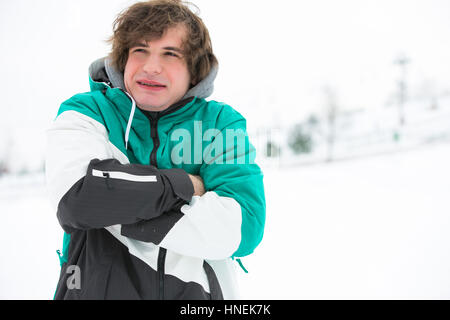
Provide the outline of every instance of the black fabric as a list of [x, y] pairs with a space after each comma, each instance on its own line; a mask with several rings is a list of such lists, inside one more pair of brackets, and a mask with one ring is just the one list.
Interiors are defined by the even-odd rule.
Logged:
[[[121, 234], [127, 237], [146, 242], [151, 242], [155, 244], [160, 244], [167, 234], [173, 227], [183, 216], [183, 214], [180, 210], [181, 206], [185, 204], [185, 202], [180, 202], [180, 203], [164, 214], [149, 220], [144, 220], [131, 224], [122, 225]], [[174, 193], [182, 200], [188, 201], [192, 198], [193, 190], [193, 186], [191, 180], [187, 178], [182, 169], [168, 169], [159, 171], [166, 176], [171, 183]]]
[[194, 193], [194, 189], [193, 184], [191, 180], [183, 169], [172, 168], [174, 169], [160, 169], [160, 173], [167, 177], [172, 186], [172, 189], [177, 196], [186, 201], [190, 201]]
[[[134, 300], [149, 299], [159, 299], [159, 280], [157, 271], [153, 269], [141, 260], [129, 253], [127, 248], [105, 229], [93, 229], [88, 231], [80, 230], [74, 231], [71, 235], [68, 258], [68, 262], [63, 264], [55, 296], [55, 300], [63, 300], [94, 299], [98, 300], [109, 299], [130, 299]], [[164, 275], [164, 299], [169, 300], [177, 299], [200, 300], [208, 300], [218, 296], [216, 292], [207, 293], [200, 284], [193, 282], [185, 282], [171, 275]], [[79, 266], [81, 278], [81, 284], [80, 289], [69, 289], [66, 282], [72, 274], [66, 272], [69, 266]]]
[[[58, 206], [57, 217], [65, 232], [70, 233], [77, 229], [85, 230], [105, 227], [118, 224], [130, 224], [158, 217], [175, 207], [179, 207], [186, 202], [187, 198], [194, 193], [193, 185], [188, 184], [189, 176], [182, 170], [176, 169], [175, 173], [167, 175], [167, 171], [163, 172], [152, 166], [133, 164], [123, 165], [115, 159], [102, 160], [94, 159], [89, 164], [86, 176], [78, 181], [62, 198]], [[103, 171], [117, 171], [137, 175], [155, 175], [157, 182], [137, 182], [105, 177], [92, 176], [92, 169]]]
[[223, 296], [221, 288], [217, 278], [211, 266], [205, 261], [204, 262], [203, 266], [206, 273], [209, 284], [211, 296], [212, 301], [213, 300], [223, 300]]
[[164, 279], [165, 271], [165, 262], [167, 251], [164, 247], [159, 249], [157, 271], [158, 275], [159, 287], [159, 298], [160, 300], [164, 300], [165, 294], [165, 283]]
[[145, 220], [138, 222], [134, 224], [122, 225], [121, 234], [124, 236], [137, 240], [145, 242], [150, 242], [158, 245], [177, 222], [183, 217], [183, 213], [180, 212], [179, 209], [174, 209], [156, 218], [149, 220]]

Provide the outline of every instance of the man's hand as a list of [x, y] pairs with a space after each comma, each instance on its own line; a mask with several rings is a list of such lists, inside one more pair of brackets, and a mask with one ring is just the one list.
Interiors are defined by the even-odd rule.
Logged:
[[200, 176], [192, 175], [189, 174], [189, 176], [193, 184], [194, 188], [194, 196], [201, 196], [206, 193], [203, 180]]

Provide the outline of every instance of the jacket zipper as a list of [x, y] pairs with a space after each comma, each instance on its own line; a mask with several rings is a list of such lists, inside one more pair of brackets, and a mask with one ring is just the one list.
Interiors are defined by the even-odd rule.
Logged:
[[[150, 164], [157, 167], [157, 151], [160, 145], [160, 143], [157, 128], [158, 121], [161, 116], [171, 113], [176, 111], [187, 103], [191, 102], [195, 97], [189, 97], [171, 106], [170, 108], [158, 113], [157, 113], [156, 117], [148, 112], [144, 112], [150, 120], [151, 130], [151, 136], [153, 143], [153, 149], [150, 155]], [[159, 250], [157, 266], [157, 275], [159, 283], [159, 299], [164, 301], [164, 283], [165, 265], [166, 255], [167, 249], [160, 247]], [[110, 174], [106, 172], [103, 176], [107, 178], [106, 180], [110, 179]], [[110, 82], [104, 83], [111, 89], [111, 84]], [[131, 100], [132, 98], [122, 89], [121, 89]], [[105, 94], [106, 90], [102, 93]]]
[[164, 300], [164, 285], [165, 265], [165, 261], [167, 249], [160, 247], [158, 257], [158, 263], [157, 270], [159, 286], [159, 300]]
[[157, 167], [157, 159], [156, 154], [157, 156], [157, 150], [159, 147], [160, 143], [157, 129], [158, 119], [159, 121], [159, 116], [158, 114], [155, 118], [153, 115], [149, 115], [150, 119], [151, 129], [151, 137], [153, 141], [153, 149], [150, 155], [150, 164], [156, 167]]
[[[149, 114], [151, 129], [151, 136], [153, 143], [153, 147], [152, 151], [150, 155], [150, 164], [157, 167], [157, 151], [159, 147], [160, 143], [157, 128], [159, 117], [159, 113], [155, 118], [153, 115]], [[158, 285], [159, 299], [164, 301], [164, 285], [165, 263], [167, 249], [160, 247], [158, 256], [157, 269], [158, 280], [159, 286]]]

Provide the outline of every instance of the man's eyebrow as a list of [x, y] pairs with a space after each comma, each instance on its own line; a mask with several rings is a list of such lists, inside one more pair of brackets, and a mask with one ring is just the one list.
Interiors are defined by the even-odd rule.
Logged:
[[167, 50], [174, 51], [176, 52], [183, 53], [183, 50], [177, 47], [172, 47], [168, 46], [170, 47], [165, 47], [162, 49]]
[[[177, 47], [169, 46], [163, 48], [164, 50], [173, 51], [180, 53], [183, 53], [183, 50]], [[142, 42], [138, 43], [137, 43], [131, 47], [143, 47], [147, 48], [150, 46], [146, 43]]]
[[147, 43], [143, 42], [139, 42], [134, 44], [130, 47], [132, 48], [139, 47], [149, 47]]

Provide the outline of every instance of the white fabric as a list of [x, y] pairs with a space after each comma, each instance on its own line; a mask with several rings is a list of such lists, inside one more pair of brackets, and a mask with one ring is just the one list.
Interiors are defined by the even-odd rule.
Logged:
[[201, 196], [194, 196], [189, 204], [181, 207], [181, 212], [185, 214], [168, 233], [160, 245], [163, 247], [185, 255], [214, 260], [222, 259], [230, 257], [237, 250], [241, 240], [241, 225], [242, 219], [241, 208], [237, 201], [231, 198], [218, 196], [215, 192], [208, 192]]
[[87, 116], [75, 111], [66, 111], [59, 115], [47, 132], [46, 180], [52, 204], [55, 210], [56, 210], [60, 200], [75, 183], [86, 175], [88, 165], [92, 159], [97, 158], [103, 160], [113, 158], [113, 154], [105, 127], [98, 122]]
[[230, 258], [226, 259], [218, 260], [206, 260], [210, 265], [213, 269], [218, 279], [225, 300], [236, 300], [241, 299], [239, 292], [238, 282], [236, 272], [243, 272], [237, 264], [237, 263]]

